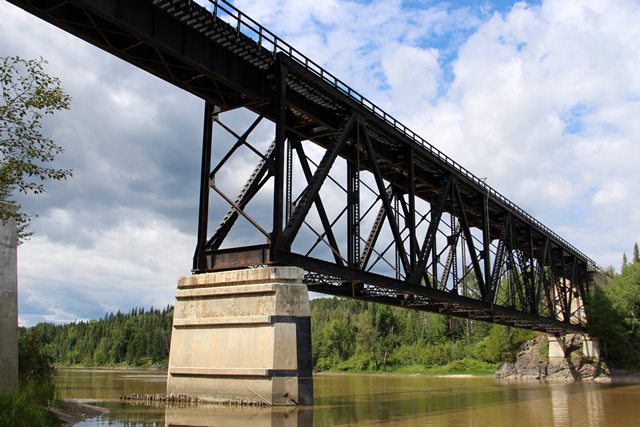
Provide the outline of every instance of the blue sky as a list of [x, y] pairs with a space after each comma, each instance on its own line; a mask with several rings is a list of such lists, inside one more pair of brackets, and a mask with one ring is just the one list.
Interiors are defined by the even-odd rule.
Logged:
[[[372, 0], [365, 2], [334, 0], [235, 0], [236, 5], [409, 126], [446, 153], [604, 266], [619, 265], [623, 250], [628, 252], [640, 237], [640, 198], [636, 189], [640, 178], [640, 51], [640, 2], [547, 0], [534, 2]], [[129, 310], [135, 306], [163, 306], [172, 302], [178, 276], [189, 272], [195, 240], [202, 108], [203, 102], [21, 11], [0, 0], [0, 54], [48, 58], [48, 71], [60, 78], [73, 99], [71, 110], [60, 114], [46, 124], [45, 131], [67, 149], [58, 164], [76, 171], [71, 181], [49, 185], [46, 195], [22, 200], [27, 209], [39, 214], [33, 225], [34, 237], [19, 249], [20, 322], [27, 326], [43, 320], [61, 322], [101, 317], [106, 311]], [[230, 120], [241, 121], [241, 112]]]

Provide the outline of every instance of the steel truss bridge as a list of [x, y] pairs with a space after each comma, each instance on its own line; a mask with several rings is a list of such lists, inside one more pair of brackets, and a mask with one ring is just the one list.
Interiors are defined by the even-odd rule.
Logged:
[[[14, 4], [80, 38], [205, 100], [204, 134], [198, 240], [194, 258], [193, 273], [265, 265], [290, 265], [304, 268], [306, 285], [313, 291], [554, 333], [583, 330], [590, 284], [588, 275], [597, 266], [591, 259], [380, 108], [225, 0], [195, 2], [188, 0], [8, 0]], [[257, 161], [252, 173], [231, 195], [223, 188], [224, 174], [234, 167], [235, 158], [248, 152]], [[216, 165], [211, 165], [212, 129], [214, 125], [234, 139]], [[215, 233], [208, 234], [210, 190], [214, 190], [228, 209], [219, 219]], [[242, 107], [254, 113], [241, 130], [225, 122], [225, 113]], [[262, 125], [271, 124], [269, 141], [251, 142]], [[237, 243], [251, 241], [251, 231], [259, 236], [256, 244]], [[241, 227], [240, 239], [229, 237]]]

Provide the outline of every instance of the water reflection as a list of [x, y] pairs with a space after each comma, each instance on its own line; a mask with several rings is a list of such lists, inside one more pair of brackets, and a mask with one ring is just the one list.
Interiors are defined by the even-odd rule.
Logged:
[[163, 393], [165, 385], [165, 374], [141, 371], [60, 371], [57, 381], [63, 397], [85, 399], [110, 409], [109, 413], [85, 422], [80, 426], [195, 426], [313, 426], [317, 427], [347, 425], [406, 426], [414, 425], [441, 426], [613, 426], [636, 425], [640, 414], [640, 385], [617, 386], [597, 384], [555, 384], [499, 382], [491, 378], [440, 378], [417, 376], [335, 375], [319, 375], [314, 378], [316, 405], [311, 408], [248, 408], [209, 406], [163, 406], [135, 405], [119, 402], [118, 396], [129, 393]]
[[165, 413], [165, 425], [176, 427], [205, 426], [226, 426], [251, 427], [299, 427], [313, 425], [313, 414], [310, 409], [288, 408], [242, 408], [199, 407], [195, 408], [168, 408]]
[[592, 427], [597, 427], [597, 421], [603, 418], [603, 409], [602, 398], [601, 393], [595, 392], [589, 392], [591, 393], [586, 393], [585, 397], [586, 411], [588, 415], [587, 418], [587, 426]]

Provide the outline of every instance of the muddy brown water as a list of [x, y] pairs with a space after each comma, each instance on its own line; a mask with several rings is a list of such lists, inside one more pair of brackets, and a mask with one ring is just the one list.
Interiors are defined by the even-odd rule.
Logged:
[[490, 426], [581, 426], [640, 426], [640, 384], [548, 383], [525, 383], [501, 382], [489, 377], [460, 378], [399, 375], [357, 375], [321, 374], [314, 377], [315, 404], [313, 408], [284, 408], [190, 407], [155, 405], [139, 405], [119, 402], [119, 396], [130, 393], [147, 394], [164, 393], [166, 374], [162, 372], [130, 370], [59, 370], [56, 379], [61, 397], [80, 400], [108, 408], [109, 413], [81, 422], [78, 426], [263, 426]]

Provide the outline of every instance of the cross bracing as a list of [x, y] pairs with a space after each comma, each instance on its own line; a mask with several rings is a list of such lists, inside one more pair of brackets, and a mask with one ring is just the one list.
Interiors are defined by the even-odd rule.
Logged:
[[[305, 269], [307, 286], [316, 291], [552, 332], [582, 329], [584, 305], [588, 297], [587, 271], [596, 267], [592, 260], [370, 101], [224, 0], [210, 1], [206, 8], [188, 0], [9, 0], [16, 5], [153, 74], [206, 100], [201, 199], [198, 241], [194, 262], [194, 273], [267, 264], [297, 265]], [[256, 161], [238, 192], [230, 194], [217, 179], [234, 157], [248, 150]], [[223, 157], [211, 160], [211, 131], [213, 123], [234, 140]], [[244, 129], [235, 130], [224, 123], [225, 113], [243, 107], [256, 115]], [[209, 236], [209, 194], [212, 189], [228, 210], [215, 219], [217, 226]], [[261, 122], [272, 123], [272, 137], [264, 144], [251, 143], [250, 137]], [[243, 226], [258, 236], [253, 245], [228, 237]], [[268, 212], [251, 213], [269, 199]]]

